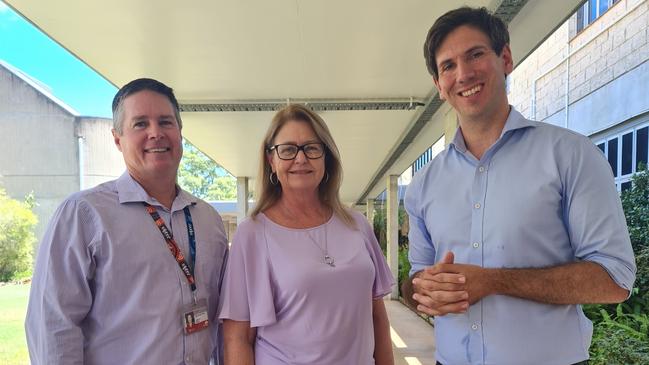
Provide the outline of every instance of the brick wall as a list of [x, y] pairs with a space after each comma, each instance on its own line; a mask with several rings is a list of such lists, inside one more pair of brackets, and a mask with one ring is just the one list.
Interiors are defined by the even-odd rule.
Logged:
[[[564, 126], [566, 97], [566, 81], [569, 89], [568, 98], [570, 106], [636, 68], [649, 60], [649, 44], [648, 40], [649, 24], [649, 0], [622, 0], [576, 35], [576, 14], [572, 16], [514, 70], [509, 81], [509, 101], [527, 117]], [[569, 46], [571, 51], [569, 65], [566, 61]], [[612, 97], [611, 102], [621, 102]]]

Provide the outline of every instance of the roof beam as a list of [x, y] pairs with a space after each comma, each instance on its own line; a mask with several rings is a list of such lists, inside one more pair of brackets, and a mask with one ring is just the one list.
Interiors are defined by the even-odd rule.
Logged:
[[337, 99], [302, 99], [270, 100], [240, 101], [205, 103], [183, 103], [179, 106], [182, 112], [248, 112], [275, 111], [283, 107], [288, 104], [294, 103], [303, 104], [315, 111], [352, 111], [357, 110], [361, 111], [368, 110], [412, 110], [425, 104], [422, 100], [411, 98], [396, 98], [392, 99], [369, 99], [359, 100]]
[[[361, 194], [357, 200], [355, 205], [364, 205], [367, 198], [370, 192], [380, 181], [387, 172], [398, 159], [403, 152], [407, 149], [427, 123], [429, 123], [434, 115], [444, 102], [440, 99], [437, 91], [434, 88], [432, 94], [427, 100], [423, 109], [407, 129], [398, 143], [381, 165]], [[500, 17], [508, 24], [518, 13], [527, 2], [529, 0], [503, 0], [493, 13]]]

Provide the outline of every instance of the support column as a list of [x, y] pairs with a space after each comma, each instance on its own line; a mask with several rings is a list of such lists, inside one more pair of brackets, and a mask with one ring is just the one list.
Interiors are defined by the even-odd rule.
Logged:
[[[387, 181], [387, 198], [386, 221], [387, 228], [386, 232], [387, 240], [387, 261], [392, 274], [396, 281], [398, 281], [398, 208], [399, 204], [398, 193], [398, 175], [389, 175]], [[390, 298], [394, 300], [398, 300], [398, 285], [395, 285], [392, 290]]]
[[374, 219], [374, 208], [375, 210], [374, 203], [375, 199], [367, 199], [366, 202], [366, 216], [369, 223], [371, 227], [373, 227]]
[[237, 177], [237, 225], [243, 221], [246, 217], [248, 213], [248, 197], [249, 193], [248, 188], [248, 177]]
[[443, 121], [444, 123], [444, 147], [448, 146], [452, 142], [458, 126], [458, 121], [457, 116], [454, 110], [450, 110], [444, 117]]

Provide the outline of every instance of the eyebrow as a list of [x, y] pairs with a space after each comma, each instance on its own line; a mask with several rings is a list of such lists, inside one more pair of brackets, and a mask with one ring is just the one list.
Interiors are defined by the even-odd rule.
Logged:
[[[486, 46], [484, 45], [477, 45], [468, 49], [463, 53], [465, 56], [477, 50], [483, 50], [490, 49]], [[438, 66], [452, 61], [451, 58], [448, 58], [438, 63]]]
[[[314, 143], [324, 143], [316, 139], [313, 140], [308, 140], [301, 144], [302, 145], [304, 145]], [[298, 143], [292, 140], [290, 141], [288, 141], [280, 143], [275, 143], [276, 145], [279, 144], [288, 144], [299, 145]]]
[[[144, 119], [148, 119], [148, 116], [146, 115], [137, 115], [131, 118], [132, 121], [139, 121]], [[170, 114], [168, 115], [161, 115], [156, 119], [174, 119], [175, 117], [176, 116]]]

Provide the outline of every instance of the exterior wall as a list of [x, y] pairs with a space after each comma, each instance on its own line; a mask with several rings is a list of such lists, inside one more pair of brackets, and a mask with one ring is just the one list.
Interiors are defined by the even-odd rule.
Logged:
[[122, 155], [114, 144], [111, 131], [112, 127], [112, 119], [84, 117], [77, 119], [77, 135], [82, 137], [83, 153], [83, 179], [81, 188], [85, 189], [93, 187], [99, 184], [117, 177], [125, 171], [125, 165]]
[[36, 230], [37, 239], [40, 239], [54, 211], [63, 199], [80, 188], [78, 135], [83, 136], [85, 141], [84, 187], [86, 188], [119, 175], [123, 170], [123, 161], [120, 154], [113, 145], [110, 135], [110, 120], [93, 118], [82, 118], [76, 117], [19, 77], [4, 67], [0, 67], [0, 144], [1, 148], [0, 173], [2, 185], [10, 197], [21, 200], [29, 193], [34, 192], [37, 204], [34, 210], [39, 220]]
[[[625, 122], [649, 110], [649, 98], [645, 98], [649, 90], [649, 45], [647, 38], [649, 27], [649, 0], [622, 0], [597, 19], [580, 33], [575, 35], [576, 14], [561, 26], [531, 55], [511, 74], [509, 87], [511, 103], [527, 117], [569, 128], [590, 136]], [[566, 118], [566, 103], [568, 112]]]
[[39, 219], [36, 233], [39, 240], [49, 218], [60, 201], [71, 192], [78, 190], [78, 167], [76, 161], [77, 148], [75, 142], [74, 117], [21, 79], [0, 66], [0, 134], [2, 150], [2, 157], [0, 161], [0, 173], [3, 177], [3, 184], [9, 196], [20, 200], [27, 194], [34, 192], [38, 204], [34, 209]]

